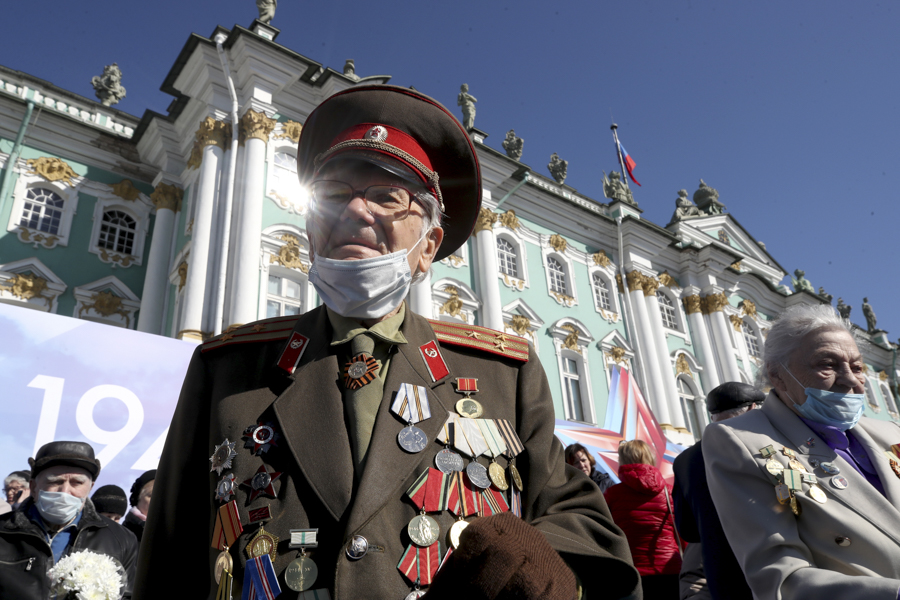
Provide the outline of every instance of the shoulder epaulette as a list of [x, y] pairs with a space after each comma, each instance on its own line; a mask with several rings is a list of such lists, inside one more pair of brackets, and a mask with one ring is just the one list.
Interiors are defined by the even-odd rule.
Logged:
[[528, 342], [523, 338], [480, 326], [434, 320], [428, 320], [434, 331], [438, 340], [443, 344], [456, 345], [481, 350], [527, 363], [529, 355]]
[[224, 346], [236, 344], [265, 342], [282, 340], [289, 337], [299, 317], [298, 315], [288, 317], [278, 317], [267, 319], [236, 327], [230, 327], [221, 334], [210, 339], [202, 344], [201, 352], [207, 352]]

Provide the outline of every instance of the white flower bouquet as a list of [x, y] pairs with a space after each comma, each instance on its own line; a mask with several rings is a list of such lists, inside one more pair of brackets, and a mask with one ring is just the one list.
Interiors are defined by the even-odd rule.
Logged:
[[109, 556], [89, 551], [82, 551], [63, 557], [48, 573], [51, 583], [51, 592], [57, 599], [74, 598], [81, 600], [118, 600], [121, 596], [125, 581], [124, 569], [119, 562]]

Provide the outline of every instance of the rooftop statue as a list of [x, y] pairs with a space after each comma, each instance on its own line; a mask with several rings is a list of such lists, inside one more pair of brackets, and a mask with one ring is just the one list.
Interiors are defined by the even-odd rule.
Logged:
[[548, 169], [555, 180], [561, 185], [563, 184], [567, 176], [567, 171], [568, 161], [560, 159], [557, 153], [553, 153], [548, 164]]
[[355, 66], [354, 59], [347, 59], [343, 68], [343, 75], [357, 82], [360, 78], [355, 72]]
[[604, 170], [603, 188], [604, 194], [608, 199], [615, 201], [619, 201], [634, 205], [638, 205], [634, 200], [631, 192], [622, 180], [619, 171], [613, 171], [607, 176]]
[[467, 84], [462, 84], [458, 96], [457, 103], [462, 109], [464, 127], [467, 131], [473, 129], [476, 111], [475, 104], [477, 100], [476, 98], [468, 93], [469, 88]]
[[126, 96], [126, 89], [121, 85], [122, 77], [122, 73], [116, 63], [104, 67], [103, 74], [92, 78], [92, 84], [95, 90], [95, 94], [104, 106], [111, 106], [117, 103]]
[[506, 137], [502, 143], [502, 146], [509, 157], [517, 161], [521, 158], [523, 150], [524, 140], [515, 135], [515, 132], [512, 128], [506, 135]]
[[270, 23], [274, 17], [277, 6], [277, 0], [256, 0], [256, 4], [259, 12], [258, 20], [265, 24], [270, 24]]
[[818, 295], [822, 298], [826, 300], [830, 305], [834, 296], [825, 292], [824, 287], [820, 286], [819, 289]]
[[686, 190], [683, 189], [678, 191], [678, 196], [676, 200], [676, 209], [669, 224], [673, 224], [689, 218], [703, 216], [703, 214], [697, 206], [688, 198]]
[[793, 272], [797, 279], [792, 278], [792, 282], [796, 293], [802, 290], [814, 294], [816, 294], [815, 290], [810, 282], [805, 277], [805, 271], [798, 269]]
[[719, 194], [717, 190], [709, 186], [700, 178], [700, 183], [698, 188], [695, 192], [693, 196], [694, 201], [701, 211], [707, 215], [718, 215], [723, 213], [725, 209], [725, 205], [718, 201]]
[[868, 298], [867, 297], [863, 299], [862, 310], [867, 323], [867, 329], [869, 333], [874, 333], [881, 332], [876, 327], [877, 318], [871, 306], [868, 302]]
[[852, 306], [845, 304], [843, 300], [839, 296], [836, 308], [842, 318], [849, 319], [852, 308]]

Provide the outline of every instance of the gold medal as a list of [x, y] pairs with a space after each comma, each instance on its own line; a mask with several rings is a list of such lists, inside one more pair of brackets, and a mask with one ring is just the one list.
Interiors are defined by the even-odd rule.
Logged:
[[427, 547], [432, 545], [439, 538], [440, 528], [436, 520], [428, 515], [420, 514], [413, 518], [408, 525], [407, 531], [411, 540], [417, 545], [421, 547]]
[[481, 417], [483, 413], [483, 407], [479, 402], [470, 397], [466, 397], [457, 402], [455, 408], [460, 415], [466, 418], [476, 419]]
[[795, 495], [791, 495], [790, 502], [790, 506], [792, 511], [796, 516], [800, 516], [802, 512], [802, 507], [799, 502]]
[[789, 461], [789, 465], [792, 470], [803, 472], [808, 472], [804, 465], [794, 458]]
[[215, 563], [215, 571], [214, 569], [216, 583], [219, 584], [222, 577], [223, 571], [232, 572], [233, 570], [233, 561], [227, 547], [218, 556]]
[[457, 520], [451, 527], [449, 533], [449, 541], [451, 546], [454, 550], [458, 549], [460, 541], [460, 536], [463, 531], [469, 524], [466, 520]]
[[777, 477], [781, 475], [785, 468], [781, 463], [774, 459], [771, 458], [766, 461], [766, 468], [769, 473]]
[[792, 495], [790, 489], [787, 485], [783, 484], [779, 484], [775, 486], [776, 496], [780, 504], [784, 505], [788, 503]]
[[258, 532], [249, 542], [245, 550], [247, 554], [250, 558], [258, 558], [268, 553], [274, 561], [276, 557], [276, 551], [279, 538], [268, 532], [261, 526]]
[[297, 592], [301, 592], [310, 589], [315, 582], [318, 572], [317, 567], [311, 558], [302, 553], [300, 556], [289, 564], [285, 571], [285, 582], [290, 589]]
[[522, 480], [519, 472], [514, 464], [510, 464], [509, 467], [512, 477], [512, 479], [517, 489], [521, 492], [524, 488]]
[[491, 462], [488, 469], [489, 475], [492, 482], [499, 490], [504, 491], [508, 489], [509, 485], [506, 479], [503, 468], [495, 462]]
[[809, 496], [818, 503], [823, 504], [827, 503], [827, 496], [823, 490], [817, 485], [811, 485], [808, 491]]

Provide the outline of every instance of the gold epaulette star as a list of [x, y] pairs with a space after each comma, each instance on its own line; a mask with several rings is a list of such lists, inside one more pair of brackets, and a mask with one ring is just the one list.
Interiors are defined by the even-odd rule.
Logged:
[[230, 333], [226, 332], [220, 339], [221, 341], [225, 341], [235, 338], [233, 337], [235, 336]]
[[266, 330], [266, 326], [258, 324], [252, 327], [253, 331], [258, 333], [259, 332]]
[[481, 336], [477, 331], [471, 330], [466, 334], [466, 335], [471, 338], [478, 339], [482, 338], [481, 337]]

